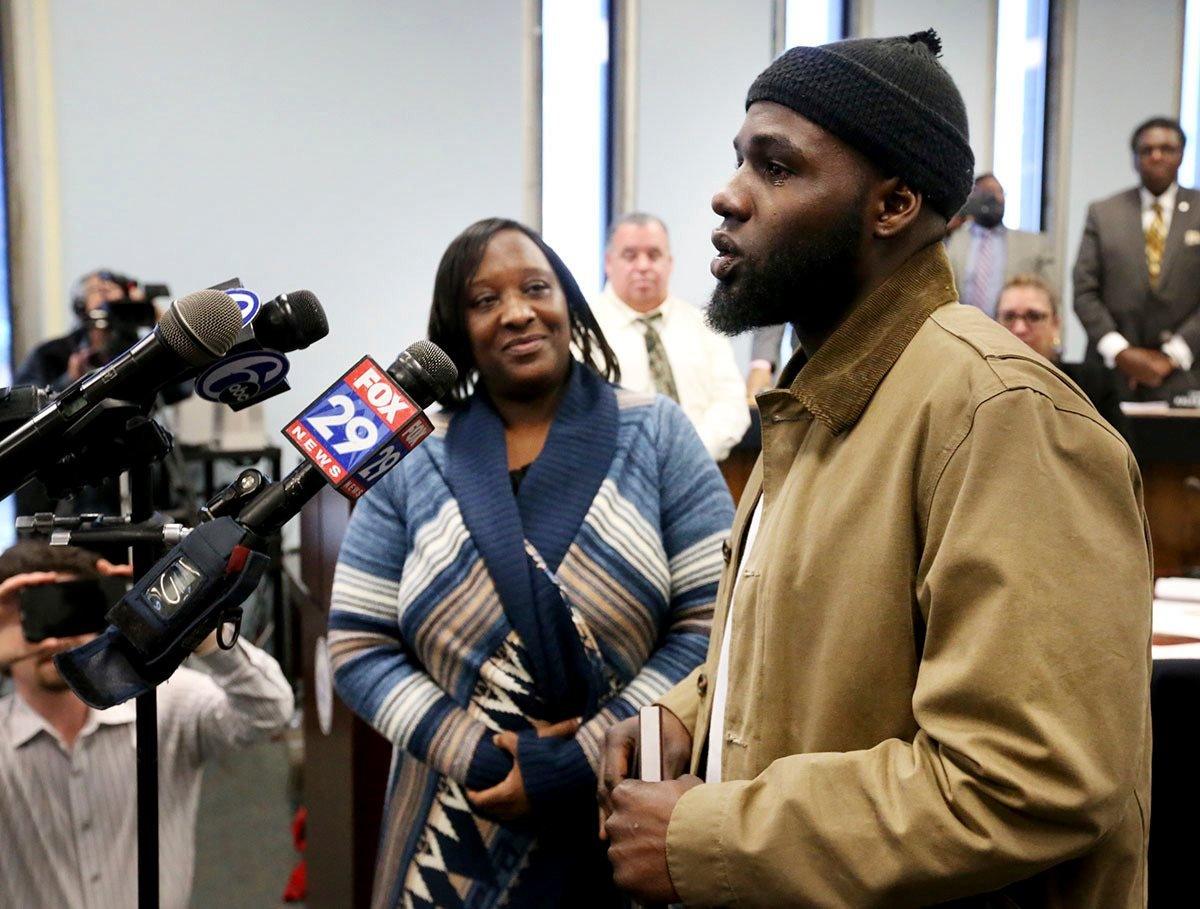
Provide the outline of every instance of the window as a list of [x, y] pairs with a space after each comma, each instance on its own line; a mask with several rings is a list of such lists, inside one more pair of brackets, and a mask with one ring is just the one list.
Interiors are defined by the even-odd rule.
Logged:
[[1011, 229], [1041, 231], [1042, 209], [1049, 0], [998, 0], [993, 172], [1005, 189], [1006, 201], [1004, 223]]
[[[0, 85], [0, 387], [10, 387], [12, 383], [12, 334], [7, 207], [5, 176], [8, 172], [5, 154], [6, 131], [4, 127], [5, 118], [4, 93]], [[15, 497], [10, 497], [0, 502], [0, 551], [15, 543]]]
[[842, 39], [845, 35], [844, 26], [844, 0], [787, 0], [785, 10], [784, 47], [779, 51], [799, 45], [814, 46]]
[[1200, 64], [1200, 0], [1186, 0], [1180, 121], [1187, 140], [1182, 167], [1180, 173], [1180, 183], [1194, 187], [1200, 185], [1200, 157], [1197, 153], [1197, 144], [1200, 140]]
[[599, 291], [602, 286], [602, 260], [608, 216], [609, 182], [608, 138], [609, 110], [609, 4], [608, 0], [542, 0], [542, 233], [548, 244], [556, 250], [573, 273], [586, 296]]

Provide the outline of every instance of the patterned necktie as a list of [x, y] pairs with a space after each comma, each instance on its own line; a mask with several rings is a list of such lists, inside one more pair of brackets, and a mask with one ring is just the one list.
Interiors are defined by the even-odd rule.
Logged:
[[1166, 234], [1165, 224], [1161, 202], [1156, 200], [1152, 207], [1153, 216], [1150, 224], [1145, 233], [1145, 252], [1148, 270], [1150, 286], [1156, 288], [1160, 277]]
[[977, 307], [990, 316], [994, 314], [995, 300], [990, 299], [995, 261], [993, 243], [994, 235], [992, 231], [980, 233], [975, 256], [974, 267], [969, 284], [966, 303]]
[[662, 321], [662, 313], [658, 312], [645, 316], [640, 316], [637, 321], [642, 324], [650, 372], [656, 391], [678, 402], [679, 398], [672, 370], [660, 335], [653, 323]]

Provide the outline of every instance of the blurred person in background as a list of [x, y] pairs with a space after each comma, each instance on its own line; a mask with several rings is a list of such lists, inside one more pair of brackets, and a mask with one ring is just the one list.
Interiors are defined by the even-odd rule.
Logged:
[[[781, 357], [789, 358], [799, 342], [795, 329], [789, 325], [774, 325], [755, 329], [752, 333], [751, 359], [746, 384], [746, 395], [749, 406], [757, 407], [756, 395], [773, 386]], [[788, 346], [787, 352], [781, 353], [786, 336]]]
[[333, 586], [329, 641], [337, 691], [349, 706], [395, 745], [373, 904], [377, 906], [524, 907], [621, 905], [599, 835], [595, 790], [605, 730], [658, 697], [703, 660], [733, 503], [720, 474], [682, 410], [670, 398], [619, 388], [617, 362], [572, 275], [536, 233], [512, 221], [491, 218], [468, 227], [445, 251], [435, 280], [428, 335], [458, 366], [460, 382], [435, 419], [435, 433], [358, 502], [344, 539]]
[[[143, 286], [133, 279], [108, 269], [99, 269], [81, 276], [72, 287], [72, 310], [80, 323], [67, 335], [46, 341], [34, 348], [15, 372], [14, 384], [33, 384], [59, 392], [72, 382], [105, 363], [136, 341], [138, 327], [153, 328], [156, 314]], [[152, 292], [166, 288], [151, 286]]]
[[962, 303], [975, 306], [994, 318], [999, 293], [1005, 282], [1018, 274], [1049, 274], [1053, 267], [1053, 258], [1049, 253], [1045, 234], [1009, 229], [1002, 223], [1005, 212], [1005, 191], [999, 180], [992, 173], [982, 173], [975, 178], [971, 194], [963, 208], [948, 224], [947, 253]]
[[668, 293], [673, 264], [666, 225], [654, 215], [638, 212], [620, 217], [611, 228], [605, 257], [606, 287], [592, 307], [597, 321], [622, 366], [622, 384], [633, 391], [662, 393], [678, 403], [693, 424], [714, 461], [724, 460], [746, 432], [750, 419], [742, 391], [742, 382], [730, 341], [707, 327], [702, 310]]
[[[108, 269], [99, 269], [81, 276], [72, 287], [72, 310], [78, 320], [77, 326], [66, 335], [43, 342], [32, 350], [14, 374], [14, 385], [32, 384], [57, 393], [87, 374], [101, 367], [129, 348], [154, 327], [160, 314], [152, 300], [170, 294], [166, 285], [143, 284], [133, 278]], [[58, 500], [47, 496], [39, 482], [27, 483], [17, 494], [18, 514], [53, 512], [57, 514], [97, 513], [118, 514], [122, 508], [117, 478], [110, 478], [94, 486], [80, 491], [71, 499]], [[171, 476], [167, 462], [153, 465], [158, 506], [175, 508], [180, 506], [171, 489]], [[156, 401], [164, 405], [176, 404], [192, 394], [191, 380], [169, 383], [160, 392]]]
[[1118, 372], [1123, 396], [1136, 400], [1170, 400], [1173, 395], [1200, 387], [1200, 373], [1195, 368], [1196, 353], [1200, 350], [1200, 192], [1178, 186], [1178, 179], [1186, 138], [1177, 120], [1156, 116], [1136, 127], [1129, 141], [1140, 185], [1091, 204], [1073, 271], [1074, 308], [1088, 335], [1088, 355]]
[[1038, 275], [1022, 274], [1011, 278], [1001, 291], [995, 318], [1022, 341], [1065, 373], [1085, 392], [1102, 416], [1128, 439], [1128, 422], [1120, 408], [1120, 397], [1113, 374], [1097, 362], [1066, 363], [1061, 360], [1061, 323], [1057, 296], [1050, 285]]
[[[129, 573], [84, 550], [25, 541], [0, 554], [0, 671], [11, 677], [13, 692], [0, 699], [0, 903], [15, 907], [131, 907], [137, 904], [135, 703], [131, 701], [97, 712], [72, 693], [52, 661], [55, 654], [89, 641], [95, 634], [27, 640], [21, 614], [29, 589]], [[231, 650], [218, 649], [214, 633], [197, 648], [194, 658], [206, 671], [183, 667], [158, 689], [160, 895], [163, 909], [185, 909], [189, 904], [195, 853], [195, 824], [202, 774], [207, 761], [263, 740], [286, 727], [293, 711], [293, 695], [276, 661], [240, 636]]]

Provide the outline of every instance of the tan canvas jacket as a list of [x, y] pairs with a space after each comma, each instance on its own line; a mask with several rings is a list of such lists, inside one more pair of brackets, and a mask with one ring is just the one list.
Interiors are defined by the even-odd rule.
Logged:
[[[733, 613], [721, 782], [687, 791], [674, 810], [668, 833], [669, 872], [686, 905], [900, 907], [964, 899], [963, 905], [1110, 907], [1141, 906], [1145, 901], [1150, 751], [1149, 713], [1151, 562], [1138, 470], [1126, 445], [1069, 380], [979, 311], [959, 304], [941, 244], [918, 253], [849, 317], [806, 366], [794, 360], [778, 389], [760, 396], [764, 452], [741, 502], [718, 598], [707, 662], [662, 700], [694, 732], [693, 772], [704, 766], [713, 683], [735, 571], [741, 571]], [[759, 491], [763, 508], [754, 551], [743, 559], [742, 540]]]

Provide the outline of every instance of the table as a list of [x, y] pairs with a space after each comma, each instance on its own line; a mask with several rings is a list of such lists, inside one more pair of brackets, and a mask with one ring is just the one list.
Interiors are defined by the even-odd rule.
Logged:
[[1181, 905], [1180, 895], [1192, 892], [1196, 886], [1196, 864], [1200, 848], [1200, 788], [1197, 784], [1200, 770], [1200, 727], [1197, 723], [1197, 707], [1200, 703], [1200, 659], [1159, 659], [1154, 662], [1151, 689], [1153, 742], [1149, 863], [1149, 903], [1151, 907], [1171, 907]]
[[1121, 407], [1129, 419], [1131, 436], [1130, 442], [1140, 467], [1144, 484], [1144, 500], [1154, 548], [1156, 576], [1186, 575], [1190, 570], [1200, 567], [1200, 409], [1169, 409], [1166, 405], [1126, 404]]

